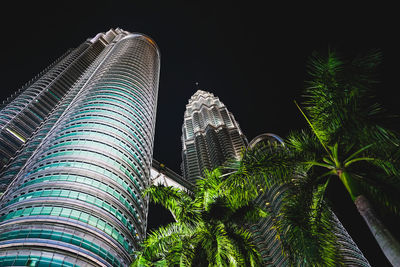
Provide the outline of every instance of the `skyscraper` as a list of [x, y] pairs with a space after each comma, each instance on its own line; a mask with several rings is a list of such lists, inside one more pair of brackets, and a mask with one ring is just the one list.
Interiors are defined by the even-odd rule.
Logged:
[[[220, 166], [228, 160], [234, 158], [239, 159], [242, 149], [246, 147], [248, 142], [233, 115], [220, 100], [211, 93], [199, 90], [189, 99], [184, 116], [184, 121], [182, 129], [182, 142], [183, 146], [182, 157], [182, 169], [184, 178], [193, 183], [200, 177], [205, 169], [212, 169]], [[282, 254], [281, 243], [275, 239], [276, 235], [275, 231], [271, 229], [273, 221], [271, 217], [267, 217], [258, 223], [247, 227], [253, 232], [256, 245], [261, 255], [266, 266], [287, 266], [288, 262]], [[270, 199], [275, 197], [273, 190], [269, 192], [256, 200], [264, 205], [267, 200], [272, 203], [271, 208], [277, 210], [280, 206], [280, 198], [274, 202]], [[275, 135], [268, 135], [271, 139], [280, 138]]]
[[[239, 158], [241, 151], [248, 143], [237, 122], [221, 101], [211, 93], [199, 90], [189, 99], [184, 116], [184, 121], [182, 129], [182, 142], [183, 146], [182, 155], [182, 169], [184, 178], [193, 183], [197, 178], [201, 177], [203, 169], [211, 169], [220, 166], [230, 158]], [[274, 186], [258, 197], [255, 202], [267, 208], [270, 215], [256, 223], [252, 225], [248, 225], [249, 230], [253, 233], [255, 244], [261, 255], [265, 266], [290, 266], [290, 262], [283, 254], [280, 241], [276, 237], [276, 231], [274, 228], [274, 220], [278, 215], [280, 211], [285, 186]], [[370, 265], [334, 214], [333, 215], [336, 225], [335, 233], [342, 247], [341, 252], [344, 257], [345, 264], [349, 266], [361, 266], [366, 267]], [[249, 146], [254, 148], [257, 144], [266, 143], [266, 147], [272, 142], [277, 142], [283, 145], [283, 141], [279, 136], [272, 134], [263, 134], [256, 137], [250, 142]], [[307, 266], [307, 263], [299, 263], [299, 266]]]
[[106, 33], [101, 33], [86, 41], [77, 48], [69, 51], [3, 103], [0, 113], [0, 159], [3, 167], [0, 178], [2, 189], [7, 188], [0, 202], [0, 265], [33, 265], [39, 263], [54, 266], [128, 266], [132, 259], [131, 253], [138, 248], [139, 243], [145, 236], [148, 208], [147, 200], [142, 197], [141, 191], [149, 182], [152, 155], [160, 61], [159, 51], [153, 40], [143, 34], [126, 32], [120, 29], [112, 29]]
[[203, 170], [208, 169], [213, 169], [221, 165], [229, 159], [234, 158], [239, 158], [241, 151], [246, 145], [247, 141], [232, 113], [229, 112], [224, 104], [216, 97], [211, 93], [199, 90], [189, 99], [184, 116], [184, 121], [182, 129], [182, 143], [183, 147], [182, 154], [182, 164], [181, 166], [184, 178], [191, 182], [193, 182], [202, 175]]

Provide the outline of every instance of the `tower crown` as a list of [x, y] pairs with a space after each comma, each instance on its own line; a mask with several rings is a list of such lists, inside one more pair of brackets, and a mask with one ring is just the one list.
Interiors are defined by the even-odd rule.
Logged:
[[212, 93], [202, 90], [197, 90], [193, 96], [189, 99], [184, 116], [184, 121], [182, 129], [182, 142], [183, 146], [182, 157], [183, 161], [182, 168], [184, 177], [192, 182], [200, 176], [205, 169], [212, 169], [221, 165], [227, 160], [231, 158], [238, 158], [242, 148], [246, 145], [247, 141], [233, 115], [229, 112], [224, 104]]

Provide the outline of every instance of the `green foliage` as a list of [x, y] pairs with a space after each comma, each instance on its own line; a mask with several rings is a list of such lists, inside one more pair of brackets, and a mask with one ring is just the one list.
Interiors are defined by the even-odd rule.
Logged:
[[[335, 52], [329, 51], [327, 56], [323, 57], [314, 53], [309, 62], [308, 67], [311, 79], [305, 92], [306, 101], [304, 103], [308, 118], [313, 128], [315, 135], [321, 137], [323, 143], [328, 147], [335, 148], [330, 155], [324, 158], [330, 158], [330, 165], [340, 172], [335, 172], [339, 177], [345, 168], [348, 175], [348, 182], [354, 187], [347, 189], [358, 193], [368, 195], [375, 204], [398, 214], [400, 199], [399, 200], [400, 166], [399, 134], [389, 128], [397, 117], [389, 115], [382, 106], [378, 104], [373, 93], [374, 87], [377, 83], [376, 74], [382, 59], [381, 52], [374, 50], [358, 56], [351, 60], [344, 60]], [[325, 160], [316, 154], [315, 160], [320, 162]], [[299, 146], [295, 142], [292, 147]], [[350, 187], [349, 183], [344, 185]]]
[[226, 176], [222, 175], [219, 168], [212, 171], [206, 171], [204, 179], [199, 179], [193, 196], [176, 188], [153, 185], [146, 189], [144, 194], [150, 197], [150, 200], [162, 205], [171, 211], [177, 221], [150, 233], [142, 245], [142, 251], [135, 252], [136, 258], [132, 266], [260, 266], [261, 258], [253, 243], [251, 233], [242, 228], [246, 223], [258, 221], [262, 217], [266, 216], [266, 212], [249, 200], [245, 204], [234, 202], [244, 197], [233, 197], [230, 190], [226, 191], [224, 181]]
[[[272, 190], [277, 185], [286, 185], [283, 194], [279, 191], [272, 191], [277, 195], [272, 198], [281, 197], [281, 207], [278, 211], [278, 216], [274, 218], [274, 227], [282, 244], [282, 249], [293, 265], [322, 266], [339, 266], [343, 263], [336, 237], [335, 224], [332, 218], [332, 213], [324, 199], [325, 190], [328, 185], [328, 181], [322, 182], [311, 174], [311, 167], [309, 161], [313, 160], [324, 151], [317, 139], [307, 132], [303, 131], [298, 134], [293, 133], [288, 137], [294, 142], [284, 147], [275, 143], [263, 144], [247, 150], [240, 164], [236, 165], [238, 169], [234, 175], [230, 175], [226, 182], [233, 185], [235, 180], [244, 180], [243, 176], [249, 179], [249, 183], [241, 185], [245, 191], [246, 187], [257, 188], [262, 192], [266, 190]], [[317, 146], [318, 150], [308, 150]], [[297, 142], [300, 140], [308, 140], [305, 142]], [[254, 169], [250, 166], [260, 166]], [[242, 169], [249, 170], [243, 173]]]
[[143, 193], [145, 196], [149, 196], [151, 201], [155, 203], [163, 205], [167, 209], [171, 212], [173, 216], [178, 222], [187, 223], [193, 223], [199, 220], [199, 215], [200, 203], [197, 201], [193, 201], [192, 197], [187, 193], [177, 188], [172, 187], [154, 186], [149, 186]]
[[354, 143], [361, 146], [367, 145], [373, 142], [382, 141], [394, 137], [394, 133], [387, 129], [393, 117], [388, 115], [383, 107], [377, 103], [375, 96], [373, 94], [374, 86], [378, 83], [375, 76], [382, 59], [381, 53], [377, 50], [373, 50], [355, 57], [353, 60], [344, 60], [335, 51], [329, 51], [327, 56], [323, 57], [315, 52], [308, 62], [308, 70], [311, 79], [307, 83], [308, 86], [305, 91], [305, 96], [306, 100], [304, 103], [306, 112], [309, 119], [315, 129], [315, 134], [321, 137], [323, 141], [326, 145], [332, 145], [340, 140], [345, 143]]
[[306, 176], [298, 176], [294, 184], [288, 187], [276, 225], [277, 231], [282, 243], [285, 252], [291, 259], [293, 263], [307, 262], [307, 266], [338, 266], [342, 265], [342, 258], [337, 241], [335, 223], [333, 219], [333, 215], [324, 199], [324, 195], [328, 182], [321, 185], [315, 186], [311, 178]]
[[262, 193], [283, 184], [287, 190], [275, 193], [281, 198], [281, 205], [273, 223], [284, 252], [295, 266], [339, 266], [343, 264], [340, 245], [337, 239], [336, 223], [325, 196], [330, 179], [340, 179], [353, 199], [360, 195], [364, 195], [380, 208], [400, 216], [400, 135], [389, 127], [397, 117], [389, 115], [375, 99], [372, 91], [377, 83], [375, 75], [382, 57], [380, 51], [372, 51], [351, 60], [345, 60], [332, 50], [324, 56], [314, 53], [308, 63], [309, 80], [305, 92], [305, 101], [298, 107], [311, 129], [289, 133], [284, 145], [272, 142], [244, 150], [241, 161], [230, 161], [224, 168], [205, 173], [205, 178], [199, 180], [193, 196], [174, 188], [152, 186], [145, 191], [152, 201], [161, 204], [172, 212], [177, 222], [151, 233], [143, 245], [143, 250], [138, 252], [134, 266], [259, 266], [261, 259], [252, 242], [251, 234], [241, 227], [246, 223], [254, 222], [267, 215], [266, 211], [254, 204], [253, 200]]
[[[305, 91], [304, 111], [299, 105], [298, 107], [310, 126], [310, 131], [292, 132], [286, 140], [286, 145], [297, 162], [298, 170], [288, 188], [277, 227], [286, 252], [296, 259], [303, 257], [311, 265], [333, 266], [340, 263], [340, 256], [337, 252], [331, 213], [323, 198], [331, 176], [339, 177], [353, 199], [360, 195], [366, 196], [380, 208], [399, 216], [400, 204], [399, 134], [389, 128], [395, 116], [389, 116], [383, 108], [376, 101], [372, 91], [376, 83], [375, 74], [381, 60], [380, 52], [372, 51], [351, 60], [345, 60], [332, 50], [324, 57], [314, 53], [309, 62], [308, 68], [311, 79]], [[320, 259], [325, 260], [322, 265]]]
[[244, 191], [248, 187], [251, 194], [273, 186], [285, 184], [287, 189], [284, 194], [281, 209], [275, 225], [285, 253], [290, 257], [294, 265], [303, 263], [319, 266], [336, 266], [341, 264], [342, 260], [335, 233], [335, 224], [330, 210], [324, 196], [331, 177], [339, 178], [353, 199], [362, 194], [366, 196], [381, 208], [398, 215], [400, 208], [400, 168], [399, 135], [389, 127], [396, 117], [388, 115], [381, 105], [377, 103], [373, 94], [374, 87], [377, 83], [375, 74], [381, 60], [380, 51], [372, 51], [351, 60], [344, 60], [335, 52], [329, 51], [325, 57], [314, 52], [307, 67], [311, 79], [306, 84], [304, 108], [296, 104], [309, 125], [310, 129], [290, 133], [286, 139], [284, 147], [271, 144], [247, 150], [241, 162], [236, 164], [237, 173], [229, 184], [233, 188]]
[[388, 133], [382, 128], [376, 127], [376, 123], [382, 123], [385, 116], [383, 108], [375, 102], [372, 93], [372, 86], [376, 84], [373, 74], [377, 69], [381, 60], [381, 53], [377, 51], [372, 51], [363, 56], [359, 56], [352, 60], [348, 61], [343, 59], [335, 52], [329, 51], [327, 57], [322, 57], [315, 52], [309, 62], [308, 67], [311, 80], [307, 82], [308, 86], [305, 91], [305, 108], [311, 122], [315, 128], [316, 134], [321, 136], [323, 142], [329, 145], [336, 139], [340, 137], [348, 139], [353, 137], [359, 138], [362, 132], [370, 137], [375, 135], [375, 138], [385, 137]]

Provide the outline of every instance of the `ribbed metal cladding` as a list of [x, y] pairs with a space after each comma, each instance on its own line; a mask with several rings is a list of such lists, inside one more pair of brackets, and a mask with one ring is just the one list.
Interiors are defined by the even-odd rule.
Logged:
[[142, 197], [141, 192], [149, 183], [152, 156], [160, 61], [159, 50], [150, 38], [141, 34], [132, 34], [120, 30], [95, 38], [111, 47], [96, 69], [59, 118], [31, 157], [18, 173], [2, 198], [0, 214], [0, 263], [12, 264], [39, 262], [53, 266], [128, 266], [132, 259], [131, 253], [139, 247], [139, 241], [144, 238], [146, 229], [148, 206], [147, 200]]
[[241, 149], [247, 144], [247, 140], [234, 117], [220, 100], [211, 93], [199, 89], [190, 99], [186, 107], [182, 129], [182, 163], [181, 165], [183, 177], [190, 182], [195, 183], [195, 180], [202, 176], [205, 169], [209, 170], [220, 166], [228, 160], [234, 158], [240, 158]]
[[260, 219], [260, 221], [250, 226], [248, 226], [254, 237], [255, 244], [264, 262], [264, 266], [290, 266], [288, 259], [283, 254], [281, 243], [277, 238], [277, 233], [274, 227], [274, 221], [278, 215], [281, 207], [284, 188], [283, 186], [276, 186], [266, 191], [256, 199], [256, 203], [261, 206], [266, 207], [270, 215], [267, 217]]

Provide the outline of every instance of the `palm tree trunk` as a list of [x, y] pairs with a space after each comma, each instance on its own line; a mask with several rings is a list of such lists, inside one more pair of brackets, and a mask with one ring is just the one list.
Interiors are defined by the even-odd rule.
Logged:
[[393, 236], [389, 231], [377, 217], [373, 208], [367, 198], [363, 195], [359, 195], [354, 201], [355, 204], [359, 212], [364, 219], [375, 238], [377, 242], [381, 248], [384, 254], [391, 264], [396, 267], [400, 266], [400, 244]]

